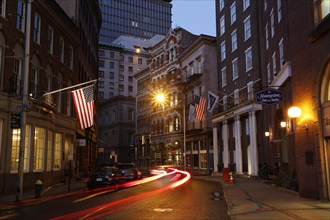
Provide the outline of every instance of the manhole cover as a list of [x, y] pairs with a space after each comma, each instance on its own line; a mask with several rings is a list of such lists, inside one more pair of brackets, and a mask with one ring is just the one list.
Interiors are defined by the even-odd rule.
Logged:
[[156, 208], [154, 209], [153, 210], [153, 211], [158, 212], [171, 212], [174, 210], [170, 208]]

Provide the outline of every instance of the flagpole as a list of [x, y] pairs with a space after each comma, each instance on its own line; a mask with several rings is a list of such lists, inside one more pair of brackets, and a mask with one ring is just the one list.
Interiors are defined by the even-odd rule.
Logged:
[[61, 89], [55, 90], [51, 92], [48, 92], [42, 95], [44, 96], [52, 94], [63, 91], [67, 90], [80, 86], [94, 82], [92, 83], [94, 83], [99, 79], [95, 79], [87, 82], [82, 83], [72, 86], [66, 87]]

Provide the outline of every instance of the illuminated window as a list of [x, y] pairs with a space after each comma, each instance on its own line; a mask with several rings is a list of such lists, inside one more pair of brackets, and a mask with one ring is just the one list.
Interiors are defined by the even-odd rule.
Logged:
[[59, 170], [61, 167], [62, 148], [62, 135], [60, 133], [56, 133], [55, 136], [55, 141], [54, 152], [54, 156], [53, 169], [55, 170]]
[[[18, 171], [19, 156], [20, 144], [20, 133], [21, 135], [20, 129], [13, 129], [12, 138], [12, 144], [11, 161], [11, 165], [10, 170], [11, 168], [11, 173], [17, 173]], [[29, 155], [30, 143], [31, 127], [30, 125], [26, 125], [25, 127], [26, 131], [25, 132], [25, 138], [24, 157], [24, 161], [23, 168], [24, 172], [28, 172], [30, 153]]]
[[34, 159], [33, 170], [36, 171], [43, 171], [44, 169], [45, 151], [46, 138], [45, 135], [45, 129], [36, 127], [35, 129], [34, 138]]

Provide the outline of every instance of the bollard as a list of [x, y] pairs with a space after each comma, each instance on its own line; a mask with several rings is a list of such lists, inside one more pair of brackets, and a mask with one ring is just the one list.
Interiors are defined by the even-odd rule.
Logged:
[[43, 184], [41, 180], [37, 180], [35, 183], [35, 198], [39, 198], [41, 197], [42, 187]]

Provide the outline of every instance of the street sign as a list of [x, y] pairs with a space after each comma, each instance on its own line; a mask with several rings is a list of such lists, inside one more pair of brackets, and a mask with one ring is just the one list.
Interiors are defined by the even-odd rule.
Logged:
[[20, 128], [20, 113], [11, 113], [11, 128], [15, 129], [16, 128]]
[[279, 103], [279, 102], [283, 101], [283, 92], [279, 91], [280, 90], [271, 89], [267, 89], [256, 93], [256, 100], [258, 103], [270, 105]]

